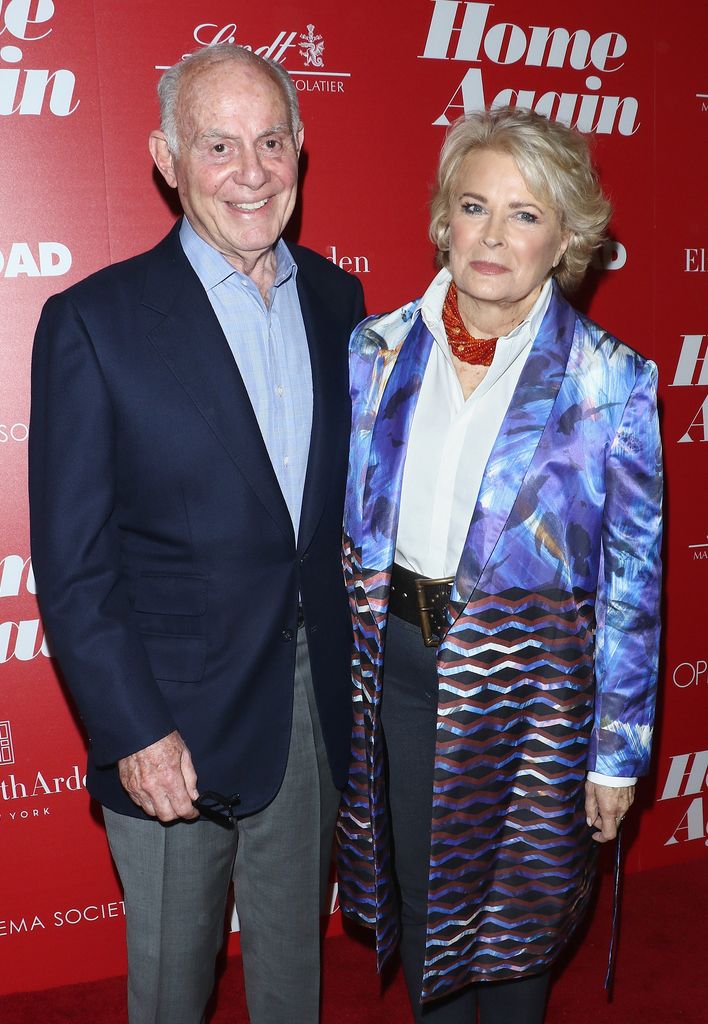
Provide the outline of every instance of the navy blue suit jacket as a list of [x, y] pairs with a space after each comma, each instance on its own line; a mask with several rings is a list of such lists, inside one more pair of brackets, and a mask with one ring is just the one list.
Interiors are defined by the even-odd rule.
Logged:
[[206, 294], [181, 248], [177, 225], [154, 250], [98, 272], [46, 302], [34, 342], [30, 444], [30, 493], [32, 554], [40, 606], [51, 646], [74, 697], [90, 738], [88, 786], [93, 796], [115, 811], [142, 816], [120, 785], [115, 762], [178, 729], [191, 751], [200, 789], [240, 794], [242, 814], [261, 809], [277, 792], [286, 763], [291, 719], [298, 595], [302, 595], [315, 691], [333, 777], [341, 789], [346, 779], [351, 724], [349, 655], [351, 631], [340, 562], [341, 525], [350, 418], [346, 341], [363, 312], [361, 284], [310, 250], [289, 246], [298, 266], [297, 287], [310, 350], [314, 396], [313, 423], [300, 529], [297, 539], [240, 374]]

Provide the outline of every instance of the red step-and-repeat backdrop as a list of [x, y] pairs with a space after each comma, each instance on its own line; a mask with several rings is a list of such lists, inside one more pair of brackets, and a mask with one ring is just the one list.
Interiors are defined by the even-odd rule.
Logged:
[[627, 867], [635, 871], [706, 856], [708, 657], [704, 619], [708, 586], [708, 322], [705, 303], [708, 263], [705, 185], [708, 76], [705, 59], [708, 8], [699, 0], [668, 5], [658, 0], [597, 0], [593, 5], [569, 5], [563, 0], [468, 2], [460, 0], [361, 0], [352, 6], [326, 0], [153, 0], [0, 0], [0, 781], [0, 993], [102, 977], [123, 971], [123, 904], [102, 831], [84, 788], [85, 745], [77, 718], [55, 672], [36, 607], [27, 528], [26, 465], [30, 356], [34, 326], [45, 298], [104, 265], [149, 248], [168, 230], [175, 215], [152, 167], [145, 140], [158, 119], [155, 87], [162, 69], [196, 48], [224, 40], [251, 48], [283, 64], [295, 79], [306, 127], [302, 196], [292, 226], [295, 237], [362, 279], [370, 312], [393, 308], [421, 293], [433, 274], [433, 254], [427, 239], [427, 208], [444, 127], [465, 110], [506, 102], [534, 108], [589, 132], [604, 185], [615, 206], [610, 238], [579, 301], [591, 316], [659, 364], [667, 482], [665, 618], [658, 731], [652, 778], [642, 783]]

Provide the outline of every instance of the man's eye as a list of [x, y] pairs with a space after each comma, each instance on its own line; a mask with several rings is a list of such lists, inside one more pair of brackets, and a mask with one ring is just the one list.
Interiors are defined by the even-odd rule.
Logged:
[[276, 138], [269, 138], [263, 141], [264, 147], [269, 151], [275, 151], [282, 148], [282, 143], [280, 139]]
[[223, 143], [216, 143], [213, 147], [213, 152], [218, 155], [223, 155], [226, 151], [226, 145]]

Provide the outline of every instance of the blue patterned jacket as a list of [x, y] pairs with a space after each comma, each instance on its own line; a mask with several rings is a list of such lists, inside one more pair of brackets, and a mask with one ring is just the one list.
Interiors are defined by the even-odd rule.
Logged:
[[[658, 661], [662, 482], [654, 365], [575, 311], [556, 288], [486, 467], [447, 612], [449, 628], [438, 650], [439, 699], [431, 833], [428, 933], [422, 999], [443, 995], [471, 981], [506, 979], [543, 970], [557, 955], [579, 919], [590, 893], [595, 851], [584, 816], [584, 780], [588, 769], [615, 776], [643, 775], [648, 771]], [[391, 953], [398, 936], [398, 915], [392, 879], [379, 712], [389, 591], [407, 440], [432, 340], [415, 302], [388, 317], [365, 320], [352, 336], [350, 359], [353, 423], [345, 529], [344, 559], [355, 634], [353, 668], [355, 721], [351, 769], [338, 829], [340, 892], [343, 911], [376, 929], [379, 964]], [[386, 328], [401, 317], [411, 326], [395, 350], [386, 345]]]

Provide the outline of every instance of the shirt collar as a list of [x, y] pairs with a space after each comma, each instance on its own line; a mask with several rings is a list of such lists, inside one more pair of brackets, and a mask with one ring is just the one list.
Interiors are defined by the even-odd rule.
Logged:
[[[447, 268], [442, 268], [431, 283], [422, 298], [419, 309], [426, 325], [436, 339], [446, 337], [442, 322], [442, 308], [452, 277]], [[525, 319], [499, 341], [514, 341], [522, 334], [531, 340], [535, 339], [548, 307], [552, 292], [552, 280], [550, 277], [544, 284], [538, 297]]]
[[[208, 292], [234, 275], [248, 280], [248, 276], [233, 268], [221, 253], [199, 236], [185, 216], [182, 220], [179, 233], [181, 243], [186, 256], [204, 288]], [[297, 265], [284, 242], [280, 239], [275, 247], [276, 267], [274, 287], [278, 287], [297, 274]]]

